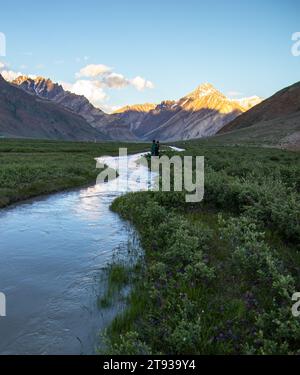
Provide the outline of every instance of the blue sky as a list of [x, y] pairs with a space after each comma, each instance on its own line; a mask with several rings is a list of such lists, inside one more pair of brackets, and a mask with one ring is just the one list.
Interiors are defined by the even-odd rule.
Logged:
[[[149, 1], [123, 0], [88, 0], [16, 1], [12, 0], [1, 5], [0, 32], [5, 33], [7, 42], [7, 57], [0, 57], [0, 61], [9, 64], [7, 70], [49, 77], [53, 80], [73, 84], [78, 80], [97, 80], [97, 77], [75, 76], [87, 64], [102, 64], [111, 68], [110, 73], [121, 74], [127, 83], [122, 89], [103, 87], [103, 81], [99, 86], [99, 103], [106, 107], [145, 102], [158, 102], [164, 99], [176, 99], [191, 91], [200, 83], [209, 82], [225, 93], [236, 92], [243, 96], [257, 95], [267, 97], [286, 86], [300, 80], [300, 57], [295, 57], [291, 54], [292, 34], [300, 30], [300, 0], [294, 0], [219, 0], [203, 1], [153, 0]], [[131, 80], [138, 76], [150, 82], [144, 90]]]

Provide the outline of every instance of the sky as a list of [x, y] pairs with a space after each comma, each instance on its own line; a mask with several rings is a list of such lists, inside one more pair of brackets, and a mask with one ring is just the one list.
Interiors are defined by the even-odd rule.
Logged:
[[153, 0], [149, 1], [125, 0], [59, 0], [43, 1], [29, 0], [4, 2], [0, 0], [0, 32], [6, 37], [6, 56], [0, 56], [0, 72], [6, 71], [8, 76], [19, 73], [46, 77], [61, 83], [69, 90], [86, 95], [95, 105], [107, 111], [111, 111], [124, 105], [148, 102], [157, 103], [163, 100], [181, 98], [202, 83], [209, 82], [225, 94], [235, 98], [257, 95], [266, 98], [282, 88], [300, 80], [300, 56], [294, 56], [291, 51], [293, 43], [292, 36], [295, 32], [300, 32], [300, 0], [294, 0], [184, 0]]

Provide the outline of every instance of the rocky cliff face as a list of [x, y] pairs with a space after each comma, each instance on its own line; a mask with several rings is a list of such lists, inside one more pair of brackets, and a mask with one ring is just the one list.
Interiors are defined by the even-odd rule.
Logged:
[[0, 74], [0, 135], [7, 137], [21, 137], [47, 139], [70, 140], [82, 140], [86, 141], [103, 140], [108, 139], [108, 137], [88, 124], [86, 120], [71, 111], [60, 106], [48, 100], [41, 99], [39, 96], [30, 94], [19, 88], [5, 81]]
[[229, 99], [208, 83], [199, 86], [192, 92], [177, 101], [167, 100], [157, 105], [149, 103], [123, 107], [110, 116], [94, 106], [84, 97], [74, 94], [64, 90], [62, 86], [42, 77], [34, 79], [22, 76], [16, 79], [13, 83], [27, 92], [38, 97], [52, 101], [84, 118], [91, 126], [105, 134], [107, 138], [117, 140], [149, 140], [157, 138], [163, 141], [172, 141], [210, 136], [215, 134], [226, 125], [247, 110], [258, 103], [260, 99], [256, 97], [234, 100]]
[[150, 140], [157, 137], [163, 141], [173, 141], [178, 140], [204, 137], [216, 134], [220, 129], [259, 101], [259, 98], [250, 100], [244, 99], [242, 102], [231, 100], [221, 93], [210, 84], [206, 83], [197, 87], [195, 90], [177, 101], [164, 101], [154, 108], [150, 107], [150, 110], [142, 111], [141, 108], [128, 107], [116, 113], [130, 128], [137, 136], [143, 139]]
[[42, 77], [34, 79], [25, 76], [21, 76], [11, 82], [29, 93], [37, 96], [41, 98], [50, 100], [82, 117], [94, 128], [105, 134], [108, 139], [117, 140], [136, 140], [136, 137], [131, 132], [121, 119], [108, 115], [98, 108], [94, 107], [84, 96], [74, 94], [68, 91], [64, 90], [62, 86]]

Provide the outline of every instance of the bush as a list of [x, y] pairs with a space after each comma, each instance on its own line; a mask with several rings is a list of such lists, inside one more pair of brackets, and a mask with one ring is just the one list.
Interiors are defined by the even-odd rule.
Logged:
[[269, 246], [264, 241], [264, 233], [258, 231], [256, 224], [252, 222], [250, 218], [243, 217], [231, 219], [226, 221], [220, 217], [220, 224], [223, 226], [222, 233], [232, 246], [233, 250], [232, 256], [233, 270], [236, 274], [242, 273], [244, 277], [249, 278], [252, 285], [252, 293], [257, 296], [262, 296], [259, 305], [260, 311], [255, 313], [255, 336], [253, 344], [245, 343], [244, 348], [245, 353], [258, 354], [286, 354], [297, 353], [300, 342], [300, 326], [299, 321], [292, 316], [291, 309], [291, 297], [295, 290], [295, 280], [287, 271]]

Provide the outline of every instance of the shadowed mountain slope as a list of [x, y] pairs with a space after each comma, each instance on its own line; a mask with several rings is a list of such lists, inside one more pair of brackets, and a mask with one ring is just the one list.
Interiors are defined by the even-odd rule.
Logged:
[[146, 110], [141, 106], [126, 107], [116, 112], [116, 115], [125, 122], [136, 135], [141, 138], [147, 140], [154, 138], [158, 138], [164, 141], [173, 141], [204, 137], [214, 135], [225, 125], [247, 110], [247, 109], [262, 100], [254, 96], [248, 101], [246, 97], [243, 101], [231, 100], [221, 93], [210, 84], [206, 83], [198, 87], [191, 93], [176, 101], [164, 101], [154, 108], [153, 105], [146, 104]]
[[12, 82], [12, 83], [27, 92], [38, 97], [52, 101], [58, 105], [71, 111], [82, 117], [94, 128], [104, 134], [107, 139], [118, 140], [137, 140], [136, 136], [129, 130], [127, 125], [120, 119], [104, 112], [100, 109], [93, 106], [86, 97], [72, 93], [66, 90], [60, 85], [42, 77], [38, 77], [35, 79], [25, 76], [21, 76]]
[[28, 94], [19, 88], [5, 81], [0, 74], [0, 136], [5, 137], [18, 137], [63, 140], [83, 140], [87, 141], [102, 140], [108, 139], [108, 137], [88, 124], [84, 118], [47, 100], [43, 100], [36, 96]]

